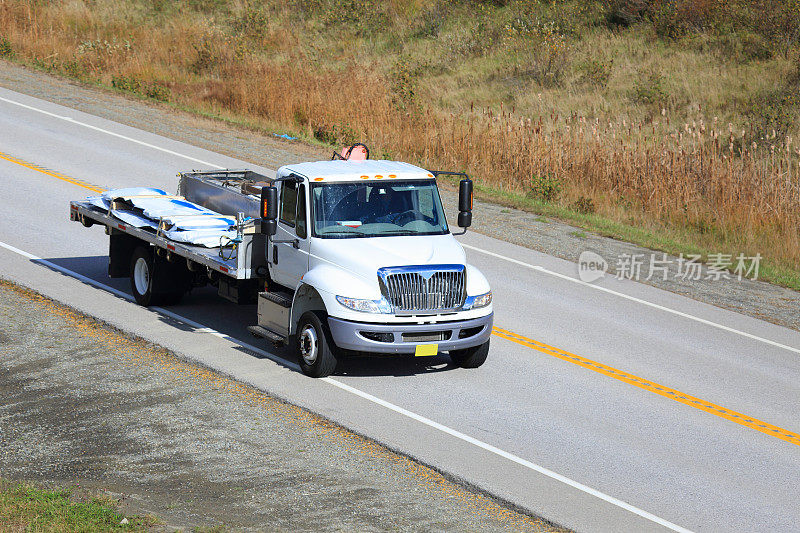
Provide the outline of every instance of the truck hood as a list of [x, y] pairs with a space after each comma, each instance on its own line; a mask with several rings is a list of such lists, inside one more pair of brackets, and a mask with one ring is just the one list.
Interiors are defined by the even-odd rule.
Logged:
[[332, 264], [373, 283], [377, 283], [377, 270], [382, 267], [438, 264], [467, 264], [464, 250], [451, 234], [430, 236], [405, 236], [370, 238], [336, 239], [313, 239], [311, 245], [310, 267], [321, 264]]

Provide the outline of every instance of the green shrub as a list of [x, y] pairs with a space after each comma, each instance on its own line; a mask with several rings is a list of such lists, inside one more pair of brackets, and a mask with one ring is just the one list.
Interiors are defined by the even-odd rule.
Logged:
[[85, 64], [78, 60], [66, 60], [61, 65], [61, 70], [64, 74], [68, 76], [76, 79], [80, 79], [84, 77], [87, 73], [87, 68]]
[[613, 69], [613, 60], [603, 61], [590, 59], [579, 64], [576, 69], [580, 76], [579, 80], [583, 83], [600, 87], [606, 87], [610, 79]]
[[386, 13], [387, 3], [376, 0], [339, 0], [335, 1], [327, 0], [323, 2], [319, 2], [323, 20], [327, 26], [336, 26], [353, 30], [360, 35], [367, 35], [385, 30], [390, 21]]
[[391, 73], [391, 87], [390, 89], [393, 101], [396, 107], [403, 111], [410, 112], [416, 110], [416, 88], [419, 69], [414, 65], [408, 57], [401, 57], [395, 65]]
[[550, 176], [540, 176], [534, 175], [531, 180], [530, 184], [530, 188], [528, 192], [528, 196], [548, 203], [556, 201], [562, 190], [562, 183], [557, 178]]
[[220, 62], [220, 58], [217, 50], [215, 50], [211, 42], [204, 39], [198, 44], [194, 44], [193, 47], [197, 54], [197, 56], [193, 63], [189, 66], [190, 71], [198, 75], [212, 71], [218, 67]]
[[11, 42], [0, 34], [0, 57], [10, 59], [14, 58], [14, 51]]
[[608, 25], [628, 27], [643, 20], [648, 17], [652, 10], [652, 2], [649, 0], [602, 0], [601, 2], [603, 7], [605, 19]]
[[265, 30], [268, 26], [268, 16], [263, 10], [248, 7], [240, 17], [234, 21], [234, 27], [240, 34], [255, 38], [263, 36]]
[[141, 90], [142, 84], [137, 78], [123, 75], [116, 75], [112, 77], [112, 87], [122, 91], [135, 93], [139, 93]]
[[302, 107], [295, 105], [293, 109], [293, 121], [295, 125], [300, 126], [305, 126], [310, 123], [310, 120], [307, 111]]
[[760, 35], [752, 32], [744, 32], [742, 33], [729, 33], [722, 35], [717, 39], [715, 44], [721, 56], [728, 59], [741, 63], [757, 60], [766, 60], [772, 58], [773, 52], [769, 42]]
[[171, 92], [170, 88], [164, 85], [155, 82], [147, 85], [144, 90], [144, 95], [150, 98], [160, 101], [165, 102], [169, 101], [171, 96]]
[[748, 143], [756, 142], [760, 143], [765, 140], [777, 138], [779, 143], [790, 131], [796, 120], [800, 111], [800, 90], [791, 91], [784, 89], [779, 89], [757, 95], [746, 102], [744, 114], [750, 126], [744, 141]]
[[641, 73], [639, 79], [635, 82], [632, 94], [633, 101], [637, 103], [654, 106], [665, 106], [667, 102], [669, 95], [664, 85], [664, 80], [660, 73], [653, 71], [649, 71]]
[[754, 96], [745, 102], [744, 114], [750, 125], [750, 130], [746, 136], [745, 141], [749, 143], [754, 142], [759, 143], [766, 139], [781, 139], [790, 133], [800, 114], [800, 58], [795, 57], [795, 68], [787, 77], [781, 86]]
[[502, 31], [504, 46], [514, 57], [513, 75], [517, 77], [525, 77], [533, 79], [544, 87], [551, 87], [560, 86], [563, 81], [565, 72], [569, 65], [569, 43], [566, 35], [554, 21], [542, 22], [537, 19], [517, 18], [505, 25]]
[[666, 3], [654, 9], [650, 14], [650, 20], [656, 34], [663, 39], [667, 39], [676, 40], [688, 33], [689, 26], [689, 22], [686, 18], [686, 13], [681, 11], [676, 3]]
[[582, 214], [591, 214], [596, 211], [596, 207], [594, 203], [592, 198], [588, 197], [581, 196], [574, 202], [572, 206], [575, 211]]
[[144, 96], [165, 102], [170, 100], [171, 95], [171, 91], [169, 87], [158, 82], [146, 83], [133, 76], [116, 75], [112, 77], [112, 87], [122, 91], [128, 92]]
[[348, 126], [343, 126], [336, 124], [329, 126], [325, 124], [319, 124], [313, 127], [313, 134], [315, 139], [330, 145], [350, 145], [358, 141], [359, 137], [356, 131]]

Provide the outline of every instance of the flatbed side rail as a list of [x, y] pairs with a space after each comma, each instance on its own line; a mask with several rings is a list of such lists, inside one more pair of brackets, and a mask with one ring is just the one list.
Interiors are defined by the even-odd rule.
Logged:
[[[122, 232], [152, 244], [171, 253], [188, 259], [196, 263], [201, 264], [227, 277], [239, 280], [250, 279], [257, 277], [255, 272], [247, 268], [238, 268], [238, 255], [232, 259], [225, 260], [219, 256], [217, 248], [207, 248], [175, 242], [146, 230], [128, 225], [85, 201], [70, 201], [70, 220], [82, 222], [86, 226], [89, 220], [92, 224], [99, 224], [107, 227], [107, 232], [116, 231]], [[240, 251], [244, 250], [243, 246]]]

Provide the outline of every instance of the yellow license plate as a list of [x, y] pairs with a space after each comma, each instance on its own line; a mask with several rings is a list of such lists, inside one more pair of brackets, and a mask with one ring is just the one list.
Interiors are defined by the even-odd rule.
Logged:
[[438, 351], [438, 344], [428, 344], [424, 345], [417, 345], [415, 351], [415, 356], [433, 356], [437, 355]]

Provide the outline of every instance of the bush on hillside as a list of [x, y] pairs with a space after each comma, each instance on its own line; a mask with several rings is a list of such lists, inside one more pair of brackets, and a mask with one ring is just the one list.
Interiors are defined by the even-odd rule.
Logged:
[[14, 51], [11, 42], [7, 39], [0, 35], [0, 57], [12, 59], [14, 56]]
[[782, 86], [759, 94], [749, 99], [745, 104], [744, 114], [750, 126], [750, 130], [745, 137], [745, 142], [751, 143], [776, 142], [781, 142], [790, 131], [793, 125], [800, 115], [800, 62], [797, 62], [795, 68], [789, 75]]
[[651, 70], [640, 73], [639, 79], [635, 82], [632, 96], [632, 100], [637, 103], [651, 106], [666, 107], [669, 94], [666, 88], [663, 76], [657, 71]]
[[746, 63], [752, 61], [765, 60], [770, 59], [774, 54], [769, 42], [760, 35], [752, 32], [741, 32], [721, 35], [715, 42], [717, 50], [722, 57], [739, 63]]
[[554, 177], [549, 175], [533, 175], [531, 179], [529, 189], [527, 193], [529, 197], [549, 203], [553, 202], [558, 199], [563, 187], [561, 181]]
[[[670, 39], [678, 38], [688, 33], [705, 32], [718, 35], [735, 33], [742, 34], [745, 41], [753, 41], [749, 35], [757, 34], [772, 45], [779, 46], [785, 51], [800, 43], [800, 0], [600, 0], [606, 23], [612, 27], [627, 27], [639, 23], [649, 23], [660, 37]], [[753, 43], [745, 42], [743, 46], [748, 47]]]

